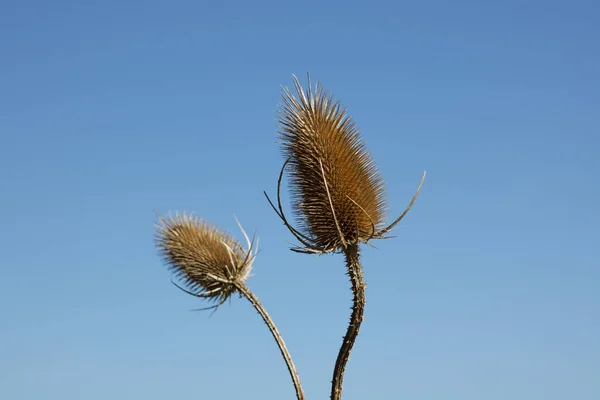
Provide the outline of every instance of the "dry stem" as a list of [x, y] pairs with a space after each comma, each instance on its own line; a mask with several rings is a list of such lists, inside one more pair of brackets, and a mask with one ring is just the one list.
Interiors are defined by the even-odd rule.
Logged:
[[261, 316], [271, 332], [278, 346], [285, 361], [296, 391], [296, 396], [298, 400], [304, 400], [304, 394], [298, 373], [293, 362], [290, 354], [281, 335], [275, 325], [271, 318], [258, 299], [246, 285], [242, 282], [238, 282], [236, 286], [240, 293], [246, 297], [252, 304], [257, 311]]
[[347, 246], [344, 250], [348, 272], [352, 284], [353, 300], [352, 312], [348, 328], [338, 355], [335, 366], [333, 376], [331, 394], [331, 400], [340, 400], [341, 396], [343, 380], [343, 376], [347, 362], [353, 346], [359, 333], [360, 326], [363, 320], [363, 316], [365, 304], [365, 291], [366, 285], [364, 281], [362, 270], [359, 260], [359, 249], [357, 244]]

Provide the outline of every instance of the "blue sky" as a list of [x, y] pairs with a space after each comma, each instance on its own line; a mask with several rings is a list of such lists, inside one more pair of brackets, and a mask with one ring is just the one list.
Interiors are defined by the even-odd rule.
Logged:
[[188, 311], [205, 305], [173, 287], [153, 245], [154, 212], [193, 211], [241, 238], [232, 215], [260, 236], [261, 250], [248, 284], [272, 314], [292, 353], [309, 399], [328, 398], [332, 369], [349, 314], [351, 294], [340, 256], [309, 257], [287, 251], [290, 237], [264, 199], [263, 189], [273, 194], [282, 159], [274, 130], [281, 85], [291, 86], [291, 74], [311, 74], [348, 107], [387, 182], [391, 219], [405, 208], [424, 169], [429, 173], [419, 200], [396, 231], [396, 237], [364, 251], [367, 304], [364, 325], [348, 364], [343, 399], [485, 400], [591, 400], [600, 398], [600, 214], [596, 206], [600, 203], [600, 5], [594, 1], [495, 1], [352, 2], [132, 1], [3, 1], [0, 16], [0, 177], [0, 231], [0, 398], [14, 400], [221, 398], [293, 399], [293, 387], [268, 330], [246, 300], [236, 299], [213, 314]]

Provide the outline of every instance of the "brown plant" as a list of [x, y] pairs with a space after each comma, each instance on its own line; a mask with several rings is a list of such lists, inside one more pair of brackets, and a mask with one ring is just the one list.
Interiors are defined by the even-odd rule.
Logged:
[[[279, 112], [279, 137], [286, 160], [280, 172], [277, 188], [277, 208], [265, 192], [267, 199], [284, 224], [301, 244], [291, 248], [296, 252], [322, 254], [332, 252], [345, 253], [347, 271], [351, 281], [354, 298], [350, 322], [336, 361], [332, 383], [331, 400], [341, 400], [343, 376], [348, 358], [359, 331], [363, 316], [365, 301], [365, 286], [359, 256], [359, 244], [382, 238], [405, 216], [414, 203], [420, 191], [425, 177], [424, 173], [418, 188], [410, 203], [403, 213], [389, 225], [384, 227], [386, 208], [385, 189], [382, 178], [370, 154], [361, 140], [358, 129], [343, 107], [319, 84], [313, 89], [308, 77], [308, 89], [304, 92], [297, 78], [293, 76], [297, 97], [288, 89], [284, 87], [282, 97], [283, 102]], [[282, 209], [280, 192], [281, 182], [287, 166], [289, 170], [292, 209], [299, 226], [298, 230], [290, 224]]]
[[304, 400], [304, 395], [298, 374], [284, 341], [272, 320], [258, 299], [246, 285], [245, 281], [250, 275], [251, 269], [257, 253], [257, 239], [250, 239], [238, 222], [247, 244], [246, 249], [229, 234], [220, 230], [203, 220], [185, 213], [181, 215], [177, 214], [165, 218], [159, 217], [156, 233], [156, 241], [158, 249], [165, 262], [178, 278], [183, 282], [183, 286], [172, 283], [188, 294], [218, 303], [210, 308], [215, 310], [235, 293], [247, 298], [261, 316], [271, 332], [280, 350], [292, 379], [298, 400]]

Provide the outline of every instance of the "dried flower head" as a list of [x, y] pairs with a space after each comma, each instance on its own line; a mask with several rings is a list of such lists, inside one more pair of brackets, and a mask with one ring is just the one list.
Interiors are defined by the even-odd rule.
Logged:
[[[406, 213], [418, 195], [421, 185], [411, 203], [402, 215], [389, 226], [383, 227], [387, 207], [383, 180], [371, 156], [360, 137], [358, 128], [344, 108], [319, 83], [312, 89], [309, 76], [307, 91], [303, 90], [297, 78], [293, 76], [297, 97], [287, 88], [283, 89], [282, 104], [279, 110], [279, 135], [286, 160], [280, 174], [278, 184], [278, 208], [267, 198], [280, 218], [302, 245], [292, 249], [299, 252], [320, 253], [343, 251], [349, 246], [367, 242], [373, 238], [384, 238], [384, 234], [393, 228]], [[293, 228], [284, 215], [280, 198], [280, 186], [285, 167], [289, 167], [292, 208], [300, 229]]]
[[242, 227], [238, 224], [243, 233], [247, 243], [247, 249], [227, 233], [220, 230], [194, 215], [184, 214], [171, 215], [166, 218], [159, 217], [156, 234], [156, 241], [159, 251], [165, 262], [175, 274], [183, 283], [185, 288], [179, 287], [190, 294], [217, 302], [215, 308], [222, 304], [234, 293], [239, 290], [240, 285], [249, 277], [253, 262], [256, 256], [254, 238], [251, 242]]
[[318, 83], [313, 91], [309, 84], [306, 93], [295, 76], [294, 83], [298, 96], [294, 96], [289, 89], [284, 89], [279, 121], [280, 126], [279, 135], [283, 145], [283, 152], [289, 160], [290, 182], [294, 210], [302, 231], [318, 247], [326, 249], [337, 249], [349, 244], [368, 241], [384, 221], [386, 208], [384, 183], [373, 160], [360, 138], [358, 129], [343, 107]]

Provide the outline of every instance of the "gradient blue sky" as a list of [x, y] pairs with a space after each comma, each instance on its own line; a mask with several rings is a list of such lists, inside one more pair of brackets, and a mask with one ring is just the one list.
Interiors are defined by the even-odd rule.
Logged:
[[340, 256], [310, 257], [289, 252], [285, 240], [292, 239], [263, 198], [263, 189], [273, 194], [282, 158], [275, 138], [275, 119], [281, 84], [290, 86], [293, 72], [304, 80], [308, 71], [348, 107], [386, 179], [392, 217], [404, 210], [424, 169], [429, 173], [419, 200], [391, 239], [363, 252], [368, 295], [364, 325], [347, 368], [343, 399], [480, 400], [600, 400], [600, 102], [600, 4], [596, 1], [493, 1], [352, 2], [50, 1], [0, 1], [0, 222], [0, 398], [8, 400], [188, 399], [293, 399], [291, 380], [266, 327], [247, 301], [237, 298], [213, 315], [188, 311], [206, 305], [174, 288], [153, 246], [154, 212], [193, 211], [240, 237], [232, 215], [236, 214], [248, 231], [257, 230], [262, 248], [249, 284], [273, 316], [298, 366], [308, 399], [327, 399], [333, 364], [348, 320], [351, 295]]

